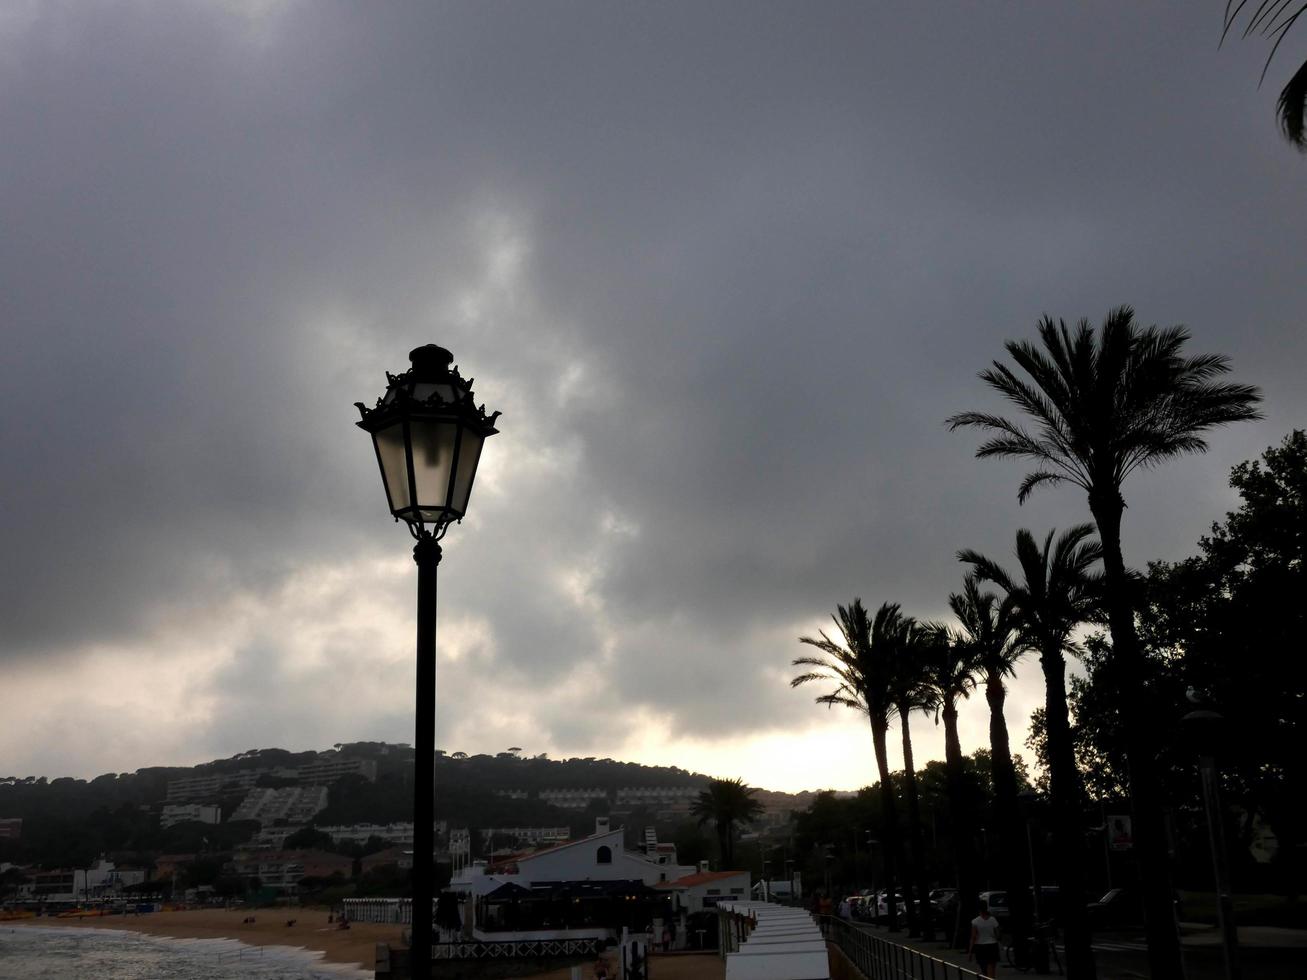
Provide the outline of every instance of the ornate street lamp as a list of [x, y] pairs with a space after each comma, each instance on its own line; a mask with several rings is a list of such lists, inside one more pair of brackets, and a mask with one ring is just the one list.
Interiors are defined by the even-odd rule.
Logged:
[[387, 373], [388, 387], [373, 409], [357, 402], [361, 417], [358, 426], [371, 434], [391, 513], [404, 522], [415, 539], [414, 558], [418, 566], [413, 889], [410, 957], [412, 978], [430, 978], [433, 901], [433, 799], [436, 627], [436, 574], [441, 555], [440, 541], [451, 523], [461, 521], [466, 511], [485, 438], [496, 433], [497, 412], [487, 416], [484, 406], [475, 406], [470, 381], [461, 378], [450, 352], [433, 344], [410, 351], [411, 369], [397, 376]]

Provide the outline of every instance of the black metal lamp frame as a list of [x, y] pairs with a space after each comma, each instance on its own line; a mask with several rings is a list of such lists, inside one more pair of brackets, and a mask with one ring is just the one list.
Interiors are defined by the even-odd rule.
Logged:
[[[449, 351], [433, 344], [410, 351], [411, 370], [398, 375], [387, 374], [388, 388], [372, 410], [356, 402], [361, 415], [358, 426], [371, 434], [393, 518], [404, 521], [416, 542], [413, 553], [418, 572], [415, 699], [413, 885], [410, 955], [410, 975], [417, 980], [428, 980], [431, 974], [434, 891], [432, 856], [434, 849], [434, 772], [437, 569], [442, 556], [440, 542], [451, 523], [463, 520], [481, 454], [470, 463], [462, 458], [465, 436], [471, 434], [483, 440], [494, 433], [499, 411], [489, 415], [473, 401], [471, 383], [460, 376]], [[442, 499], [419, 499], [413, 454], [413, 421], [454, 426], [454, 440], [448, 482]], [[397, 425], [402, 429], [408, 505], [397, 508], [377, 435]], [[455, 498], [461, 475], [466, 478], [462, 501]], [[470, 472], [459, 472], [470, 464]]]

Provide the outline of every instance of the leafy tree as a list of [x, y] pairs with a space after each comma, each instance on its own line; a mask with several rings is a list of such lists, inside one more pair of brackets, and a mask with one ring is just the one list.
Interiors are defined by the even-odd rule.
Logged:
[[[1262, 71], [1262, 81], [1286, 34], [1307, 10], [1307, 3], [1298, 3], [1287, 0], [1261, 0], [1254, 6], [1247, 0], [1227, 0], [1222, 41], [1229, 35], [1243, 15], [1247, 14], [1242, 36], [1246, 38], [1254, 33], [1275, 40]], [[1277, 101], [1277, 118], [1285, 138], [1300, 149], [1307, 150], [1307, 130], [1304, 125], [1307, 108], [1307, 60], [1294, 73], [1281, 91]]]
[[[883, 603], [872, 621], [859, 598], [849, 606], [838, 606], [834, 620], [842, 635], [843, 643], [834, 642], [822, 631], [816, 638], [802, 637], [799, 642], [818, 648], [826, 657], [807, 656], [794, 659], [793, 665], [814, 668], [791, 679], [792, 688], [811, 682], [830, 682], [836, 685], [832, 691], [815, 699], [818, 704], [845, 706], [866, 714], [871, 726], [874, 751], [880, 778], [882, 809], [882, 829], [886, 856], [885, 885], [890, 895], [896, 892], [896, 869], [902, 867], [894, 784], [888, 765], [886, 738], [890, 717], [894, 709], [890, 684], [893, 672], [894, 651], [901, 642], [904, 620], [897, 604]], [[895, 902], [888, 902], [888, 925], [891, 932], [897, 930], [897, 910]]]
[[1260, 417], [1254, 406], [1261, 398], [1256, 388], [1216, 380], [1230, 369], [1226, 358], [1218, 355], [1182, 356], [1189, 335], [1182, 327], [1139, 327], [1129, 306], [1110, 311], [1097, 335], [1086, 319], [1073, 330], [1045, 316], [1039, 325], [1040, 346], [1028, 341], [1008, 341], [1004, 347], [1024, 377], [998, 360], [979, 377], [1037, 424], [1033, 432], [1002, 416], [977, 412], [960, 413], [949, 420], [950, 428], [977, 427], [993, 434], [977, 451], [977, 456], [1023, 459], [1036, 466], [1020, 483], [1019, 501], [1044, 484], [1071, 483], [1085, 492], [1102, 543], [1105, 603], [1112, 640], [1111, 666], [1122, 700], [1128, 752], [1135, 846], [1140, 858], [1151, 973], [1155, 980], [1179, 980], [1183, 973], [1178, 937], [1173, 924], [1172, 894], [1162, 804], [1156, 793], [1155, 740], [1148, 724], [1150, 695], [1144, 684], [1146, 667], [1134, 617], [1138, 593], [1122, 559], [1121, 525], [1125, 502], [1120, 489], [1131, 472], [1207, 448], [1203, 436], [1217, 425]]
[[[1220, 758], [1225, 799], [1239, 807], [1240, 819], [1230, 822], [1242, 835], [1233, 850], [1237, 878], [1242, 860], [1245, 877], [1257, 871], [1248, 864], [1247, 850], [1255, 819], [1268, 821], [1280, 843], [1268, 886], [1296, 890], [1301, 879], [1302, 842], [1307, 838], [1296, 789], [1303, 784], [1304, 705], [1307, 701], [1307, 658], [1283, 654], [1300, 649], [1307, 630], [1307, 530], [1307, 434], [1297, 429], [1258, 459], [1234, 467], [1230, 480], [1242, 503], [1199, 542], [1199, 554], [1176, 563], [1153, 562], [1143, 585], [1143, 610], [1139, 620], [1146, 656], [1147, 684], [1156, 701], [1149, 720], [1157, 728], [1160, 750], [1157, 777], [1167, 798], [1199, 806], [1193, 754], [1178, 722], [1193, 706], [1185, 692], [1210, 703], [1228, 719]], [[1105, 637], [1089, 638], [1084, 677], [1072, 681], [1070, 699], [1076, 718], [1077, 764], [1098, 795], [1119, 794], [1127, 776], [1121, 700], [1110, 670], [1110, 647]], [[1198, 841], [1199, 867], [1207, 866]], [[1043, 748], [1036, 729], [1035, 749]]]
[[736, 827], [753, 823], [763, 813], [763, 804], [754, 798], [756, 790], [746, 786], [739, 778], [732, 780], [717, 779], [711, 780], [707, 789], [702, 790], [692, 806], [692, 815], [697, 818], [701, 826], [711, 821], [714, 825], [719, 840], [719, 852], [723, 870], [734, 870], [734, 835]]
[[[1048, 734], [1048, 768], [1058, 842], [1060, 899], [1064, 908], [1079, 909], [1084, 903], [1086, 853], [1081, 819], [1083, 796], [1072, 743], [1065, 687], [1065, 653], [1079, 651], [1072, 634], [1092, 614], [1098, 581], [1090, 569], [1102, 559], [1101, 547], [1091, 539], [1093, 528], [1085, 523], [1067, 530], [1054, 542], [1055, 531], [1049, 531], [1041, 547], [1028, 529], [1017, 531], [1016, 552], [1022, 577], [1019, 581], [991, 559], [972, 551], [961, 551], [958, 559], [972, 566], [977, 579], [995, 584], [1004, 592], [1014, 620], [1019, 646], [1038, 651], [1045, 681], [1045, 717]], [[1068, 976], [1092, 978], [1096, 973], [1085, 917], [1072, 915], [1065, 922]]]

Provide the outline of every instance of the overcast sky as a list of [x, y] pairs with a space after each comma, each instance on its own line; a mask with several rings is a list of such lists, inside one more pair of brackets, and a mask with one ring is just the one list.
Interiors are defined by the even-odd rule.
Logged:
[[[874, 777], [866, 722], [787, 688], [798, 641], [854, 597], [939, 619], [962, 578], [960, 547], [1009, 558], [1015, 529], [1063, 527], [1089, 518], [1077, 490], [1046, 490], [1018, 508], [1019, 464], [974, 460], [977, 434], [946, 432], [947, 415], [994, 404], [975, 377], [1009, 338], [1030, 337], [1041, 314], [1097, 321], [1126, 302], [1147, 322], [1187, 324], [1197, 350], [1228, 353], [1237, 380], [1262, 386], [1267, 419], [1216, 433], [1210, 452], [1127, 484], [1126, 560], [1183, 557], [1232, 504], [1227, 471], [1305, 423], [1307, 161], [1276, 134], [1273, 97], [1303, 55], [1290, 39], [1259, 92], [1263, 43], [1218, 44], [1222, 3], [592, 3], [0, 2], [0, 775], [79, 775], [199, 762], [254, 747], [321, 748], [346, 739], [411, 740], [415, 572], [407, 533], [392, 522], [354, 401], [372, 402], [419, 343], [444, 344], [502, 423], [486, 451], [468, 519], [447, 536], [439, 589], [438, 745], [449, 750], [607, 756], [695, 769], [777, 789], [856, 788]], [[1008, 718], [1019, 746], [1042, 686], [1032, 661], [1012, 688]], [[978, 696], [962, 712], [964, 750], [986, 745], [986, 707]], [[914, 719], [919, 761], [942, 757], [942, 734], [926, 716]]]

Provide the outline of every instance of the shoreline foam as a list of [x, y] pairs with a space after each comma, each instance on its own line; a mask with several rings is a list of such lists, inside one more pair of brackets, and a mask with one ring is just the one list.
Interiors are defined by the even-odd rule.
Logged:
[[[374, 966], [376, 942], [398, 942], [401, 927], [367, 923], [351, 924], [350, 930], [340, 930], [326, 923], [327, 911], [314, 909], [234, 910], [199, 909], [77, 919], [29, 919], [6, 922], [1, 929], [35, 929], [76, 935], [87, 931], [135, 933], [168, 940], [234, 944], [233, 953], [241, 948], [284, 951], [312, 959], [315, 967], [327, 969], [347, 967], [341, 976], [369, 977]], [[253, 924], [241, 921], [250, 915], [257, 919]], [[284, 925], [290, 918], [296, 921], [295, 927]]]

